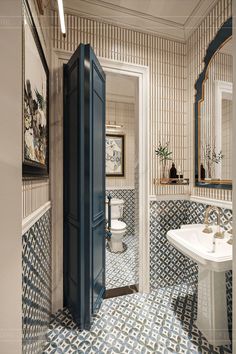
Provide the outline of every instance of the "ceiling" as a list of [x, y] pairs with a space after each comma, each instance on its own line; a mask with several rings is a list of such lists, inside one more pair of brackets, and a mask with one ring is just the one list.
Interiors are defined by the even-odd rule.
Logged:
[[141, 31], [154, 33], [166, 37], [183, 41], [186, 39], [199, 24], [208, 11], [213, 7], [217, 0], [64, 0], [65, 8], [70, 12], [76, 12], [107, 21], [112, 23], [134, 28]]
[[103, 0], [103, 4], [116, 6], [120, 10], [126, 10], [134, 12], [141, 16], [151, 16], [169, 21], [172, 21], [178, 24], [183, 25], [194, 10], [199, 4], [202, 0]]

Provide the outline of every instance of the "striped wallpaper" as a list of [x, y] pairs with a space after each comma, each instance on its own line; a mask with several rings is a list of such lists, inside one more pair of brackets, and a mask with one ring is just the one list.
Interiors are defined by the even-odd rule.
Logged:
[[[220, 0], [205, 18], [200, 25], [191, 35], [185, 43], [158, 37], [158, 36], [133, 30], [68, 12], [65, 16], [67, 29], [66, 39], [61, 35], [59, 21], [57, 13], [53, 11], [53, 22], [52, 41], [54, 49], [61, 50], [72, 53], [80, 43], [90, 43], [98, 56], [149, 67], [150, 97], [150, 134], [149, 138], [150, 160], [149, 182], [150, 186], [149, 195], [174, 195], [189, 194], [217, 199], [232, 200], [232, 191], [227, 191], [199, 188], [194, 188], [194, 123], [193, 108], [195, 91], [194, 86], [196, 80], [203, 67], [203, 59], [208, 45], [224, 21], [231, 16], [231, 0]], [[175, 164], [181, 168], [185, 177], [189, 177], [191, 181], [190, 186], [155, 186], [153, 182], [154, 178], [160, 177], [161, 171], [158, 160], [155, 155], [154, 150], [160, 141], [164, 144], [169, 141]]]
[[45, 180], [23, 180], [22, 187], [22, 219], [26, 218], [28, 216], [34, 211], [41, 207], [43, 205], [50, 200], [50, 193], [49, 180], [47, 179]]
[[149, 178], [151, 195], [160, 194], [182, 194], [188, 192], [188, 187], [179, 186], [161, 187], [154, 186], [153, 179], [160, 176], [160, 169], [154, 150], [160, 140], [164, 144], [170, 140], [170, 147], [173, 152], [173, 158], [177, 166], [180, 166], [187, 178], [187, 168], [186, 157], [188, 145], [187, 134], [186, 93], [186, 45], [183, 43], [161, 38], [156, 36], [116, 26], [110, 24], [68, 13], [65, 15], [67, 30], [67, 34], [66, 39], [61, 35], [59, 21], [56, 13], [54, 13], [53, 36], [53, 45], [55, 49], [63, 50], [69, 52], [73, 52], [80, 43], [90, 43], [98, 56], [116, 60], [141, 65], [149, 66], [150, 98], [150, 138], [149, 142], [150, 154], [150, 171]]

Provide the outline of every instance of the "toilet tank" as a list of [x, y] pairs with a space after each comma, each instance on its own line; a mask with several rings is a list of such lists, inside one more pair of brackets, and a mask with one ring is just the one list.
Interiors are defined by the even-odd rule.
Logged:
[[[112, 198], [111, 201], [111, 219], [118, 219], [122, 218], [123, 214], [124, 200], [122, 199]], [[106, 217], [108, 220], [108, 204], [106, 204]]]

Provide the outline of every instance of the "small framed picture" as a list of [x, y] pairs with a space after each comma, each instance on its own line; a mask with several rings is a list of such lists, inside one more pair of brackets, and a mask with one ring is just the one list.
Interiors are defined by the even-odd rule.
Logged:
[[106, 134], [106, 176], [111, 177], [124, 177], [125, 173], [124, 168], [124, 161], [125, 157], [124, 154], [125, 142], [124, 135]]

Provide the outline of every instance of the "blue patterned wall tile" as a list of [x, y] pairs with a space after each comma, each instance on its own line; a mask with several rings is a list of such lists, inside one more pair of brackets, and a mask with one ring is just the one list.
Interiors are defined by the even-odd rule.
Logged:
[[45, 337], [49, 324], [51, 312], [51, 214], [49, 209], [23, 236], [22, 239], [22, 329], [23, 333], [22, 344], [23, 354], [33, 354], [40, 353], [45, 341]]
[[184, 223], [186, 212], [186, 205], [184, 200], [178, 200], [176, 201], [169, 201], [151, 202], [150, 205], [150, 276], [152, 288], [156, 288], [168, 286], [175, 284], [182, 283], [184, 280], [184, 276], [186, 257], [184, 256], [169, 243], [166, 236], [167, 232], [171, 229], [179, 228]]
[[[150, 271], [151, 287], [155, 289], [175, 284], [186, 283], [190, 285], [197, 290], [198, 278], [198, 267], [196, 263], [184, 256], [173, 247], [171, 246], [166, 237], [168, 230], [178, 228], [183, 224], [203, 223], [206, 209], [208, 205], [205, 204], [181, 200], [183, 201], [172, 201], [150, 202]], [[226, 272], [226, 283], [227, 305], [228, 319], [230, 334], [232, 330], [232, 272]], [[227, 226], [232, 219], [232, 211], [228, 209], [221, 209], [221, 221]], [[217, 214], [213, 211], [210, 215], [210, 220], [215, 223], [217, 219]]]

